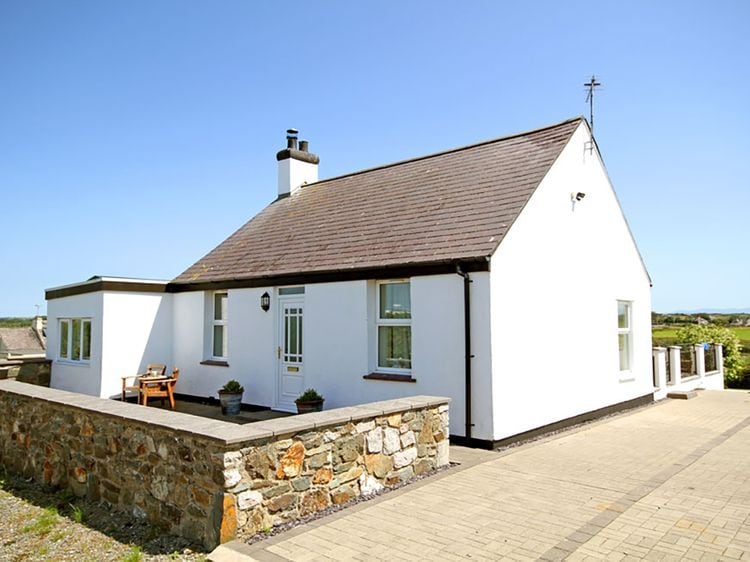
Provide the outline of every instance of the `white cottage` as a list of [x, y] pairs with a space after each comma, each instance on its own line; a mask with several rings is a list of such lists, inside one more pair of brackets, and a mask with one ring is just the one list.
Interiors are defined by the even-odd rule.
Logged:
[[118, 396], [121, 375], [139, 372], [151, 361], [179, 366], [182, 372], [177, 391], [184, 396], [210, 397], [229, 379], [238, 379], [245, 387], [246, 403], [292, 412], [296, 396], [312, 386], [325, 396], [328, 408], [417, 394], [451, 396], [451, 433], [455, 440], [488, 447], [536, 431], [653, 400], [651, 361], [650, 281], [585, 119], [577, 118], [543, 128], [325, 180], [318, 180], [318, 159], [290, 129], [286, 148], [278, 153], [278, 198], [207, 255], [170, 282], [100, 277], [47, 291], [52, 386], [104, 397]]

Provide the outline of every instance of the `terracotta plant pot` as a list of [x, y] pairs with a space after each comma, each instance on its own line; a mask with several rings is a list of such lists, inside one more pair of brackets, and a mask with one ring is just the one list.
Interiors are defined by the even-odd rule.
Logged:
[[309, 401], [304, 401], [298, 400], [295, 402], [297, 407], [298, 414], [302, 414], [306, 413], [322, 411], [323, 407], [324, 399], [319, 400]]

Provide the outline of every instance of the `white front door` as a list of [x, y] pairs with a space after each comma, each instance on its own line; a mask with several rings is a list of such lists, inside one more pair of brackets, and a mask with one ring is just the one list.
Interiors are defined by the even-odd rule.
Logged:
[[304, 390], [303, 332], [303, 319], [304, 299], [298, 296], [279, 298], [279, 328], [277, 354], [279, 366], [277, 410], [296, 412], [295, 400]]

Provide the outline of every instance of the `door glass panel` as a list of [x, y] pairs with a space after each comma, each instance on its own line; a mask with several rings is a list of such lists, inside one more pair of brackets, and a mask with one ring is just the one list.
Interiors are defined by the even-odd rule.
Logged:
[[[289, 353], [296, 356], [297, 350], [297, 318], [294, 316], [290, 316], [290, 342]], [[290, 311], [294, 313], [294, 310]]]
[[291, 363], [301, 363], [302, 359], [302, 308], [293, 307], [284, 309], [284, 361]]

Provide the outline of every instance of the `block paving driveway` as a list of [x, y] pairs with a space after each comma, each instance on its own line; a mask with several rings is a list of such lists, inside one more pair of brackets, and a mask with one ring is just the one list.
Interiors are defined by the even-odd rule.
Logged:
[[257, 560], [556, 560], [750, 560], [750, 393], [739, 391], [702, 391], [694, 400], [668, 400], [500, 452], [491, 452], [452, 448], [452, 457], [463, 464], [434, 477], [250, 546], [242, 545], [241, 551]]

